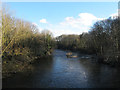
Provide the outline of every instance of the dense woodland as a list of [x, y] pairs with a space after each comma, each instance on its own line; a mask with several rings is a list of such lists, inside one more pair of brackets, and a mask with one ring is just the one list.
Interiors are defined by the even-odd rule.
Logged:
[[68, 50], [79, 51], [83, 53], [95, 54], [96, 55], [99, 62], [103, 62], [109, 64], [115, 65], [116, 64], [120, 64], [120, 19], [117, 17], [113, 17], [115, 18], [109, 18], [101, 21], [97, 21], [91, 28], [91, 30], [87, 33], [83, 33], [79, 35], [62, 35], [56, 38], [57, 42], [57, 44], [58, 48]]
[[91, 30], [87, 33], [83, 33], [79, 35], [62, 35], [58, 37], [54, 38], [51, 32], [47, 30], [43, 30], [42, 32], [39, 32], [37, 26], [34, 25], [30, 22], [25, 21], [14, 17], [4, 8], [3, 7], [2, 14], [2, 26], [0, 26], [0, 27], [2, 30], [2, 55], [1, 53], [2, 59], [2, 65], [3, 77], [8, 75], [14, 72], [18, 72], [22, 71], [27, 68], [29, 68], [29, 65], [37, 59], [39, 58], [48, 57], [52, 52], [56, 45], [57, 45], [57, 48], [67, 50], [79, 51], [82, 53], [96, 54], [97, 57], [99, 62], [104, 62], [110, 64], [116, 64], [120, 63], [120, 19], [118, 18], [111, 19], [111, 18], [104, 20], [96, 22], [91, 28]]
[[37, 26], [36, 26], [31, 23], [20, 19], [16, 19], [15, 17], [12, 17], [8, 11], [4, 8], [2, 11], [2, 27], [1, 25], [2, 31], [2, 62], [3, 60], [2, 65], [3, 77], [12, 73], [18, 72], [23, 70], [29, 68], [29, 64], [39, 58], [47, 57], [47, 56], [51, 55], [51, 54], [53, 50], [54, 44], [54, 40], [53, 36], [51, 32], [47, 30], [43, 30], [42, 32], [38, 32], [38, 30]]

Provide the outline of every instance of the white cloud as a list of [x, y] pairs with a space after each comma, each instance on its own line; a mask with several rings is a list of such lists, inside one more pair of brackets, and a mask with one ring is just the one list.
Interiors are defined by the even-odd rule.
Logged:
[[118, 8], [116, 11], [116, 13], [111, 14], [110, 17], [113, 18], [117, 16], [118, 16], [119, 10]]
[[119, 15], [117, 14], [119, 13], [113, 13], [115, 14], [111, 14], [110, 17], [113, 18]]
[[69, 25], [68, 26], [76, 28], [81, 28], [85, 26], [87, 26], [87, 27], [92, 25], [95, 21], [99, 20], [103, 20], [103, 18], [98, 18], [95, 16], [89, 13], [81, 13], [77, 16], [80, 16], [77, 18], [71, 17], [67, 17], [66, 16], [65, 21], [61, 22], [60, 24], [65, 26]]
[[33, 22], [32, 24], [35, 26], [39, 26], [37, 24]]
[[[47, 23], [47, 25], [46, 26], [41, 28], [39, 25], [36, 25], [39, 27], [40, 31], [43, 30], [42, 28], [45, 28], [49, 30], [53, 33], [54, 36], [58, 36], [64, 34], [78, 34], [78, 35], [84, 32], [88, 32], [93, 24], [97, 21], [102, 20], [107, 18], [99, 18], [90, 13], [79, 13], [77, 18], [75, 17], [70, 16], [72, 17], [67, 17], [63, 20], [65, 21], [63, 21], [58, 24], [52, 24], [48, 23], [47, 22], [46, 19], [41, 19], [40, 22], [43, 23]], [[116, 13], [114, 14], [112, 14], [112, 16], [116, 15]]]
[[37, 23], [33, 22], [32, 24], [37, 27], [39, 31], [42, 31], [44, 29], [40, 27]]
[[78, 18], [79, 22], [82, 24], [86, 26], [88, 26], [92, 25], [93, 21], [96, 21], [97, 19], [98, 18], [93, 15], [89, 13], [80, 13], [79, 16], [81, 18]]
[[41, 18], [40, 23], [47, 23], [47, 20], [46, 19], [42, 19]]
[[103, 20], [105, 18], [98, 18], [92, 14], [88, 13], [81, 13], [77, 16], [80, 16], [78, 18], [70, 17], [66, 17], [64, 21], [60, 23], [60, 27], [64, 27], [66, 33], [66, 29], [65, 29], [66, 27], [68, 31], [73, 31], [73, 34], [80, 34], [84, 32], [88, 32], [88, 31], [93, 24], [97, 21], [99, 20]]

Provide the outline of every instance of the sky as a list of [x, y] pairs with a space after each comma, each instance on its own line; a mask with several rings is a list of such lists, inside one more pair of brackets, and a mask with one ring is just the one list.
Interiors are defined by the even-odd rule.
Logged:
[[58, 36], [64, 34], [78, 34], [78, 35], [84, 32], [88, 32], [92, 26], [96, 21], [105, 19], [110, 17], [111, 16], [117, 15], [118, 5], [118, 3], [116, 2], [9, 2], [7, 3], [11, 10], [13, 15], [17, 18], [23, 19], [23, 20], [31, 22], [33, 25], [37, 26], [40, 32], [44, 29], [50, 30], [53, 34], [54, 36]]

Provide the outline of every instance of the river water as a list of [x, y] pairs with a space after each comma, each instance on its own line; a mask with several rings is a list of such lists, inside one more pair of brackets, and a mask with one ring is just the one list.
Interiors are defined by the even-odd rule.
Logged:
[[[107, 65], [101, 64], [96, 63], [95, 60], [92, 60], [90, 55], [86, 55], [80, 54], [79, 53], [79, 57], [75, 58], [67, 58], [66, 55], [67, 51], [59, 50], [55, 50], [53, 53], [53, 57], [51, 57], [47, 59], [39, 60], [33, 65], [34, 69], [32, 71], [21, 73], [14, 75], [14, 77], [3, 79], [3, 88], [101, 88], [99, 87], [108, 88], [106, 87], [110, 88], [113, 87], [120, 88], [120, 70], [119, 68], [111, 67]], [[78, 56], [77, 52], [73, 54], [77, 54]]]

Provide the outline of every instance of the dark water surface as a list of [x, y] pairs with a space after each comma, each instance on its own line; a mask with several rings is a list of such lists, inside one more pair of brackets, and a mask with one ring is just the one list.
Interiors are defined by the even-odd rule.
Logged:
[[[3, 88], [94, 88], [105, 87], [103, 88], [110, 87], [108, 88], [115, 87], [120, 87], [120, 69], [101, 64], [96, 63], [95, 61], [90, 58], [92, 56], [88, 55], [82, 55], [82, 54], [77, 58], [67, 58], [66, 55], [66, 51], [59, 50], [55, 50], [53, 53], [53, 57], [48, 59], [41, 60], [34, 64], [34, 68], [33, 71], [29, 72], [25, 72], [23, 73], [17, 74], [13, 77], [5, 79], [3, 79]], [[73, 53], [76, 54], [78, 53]]]

